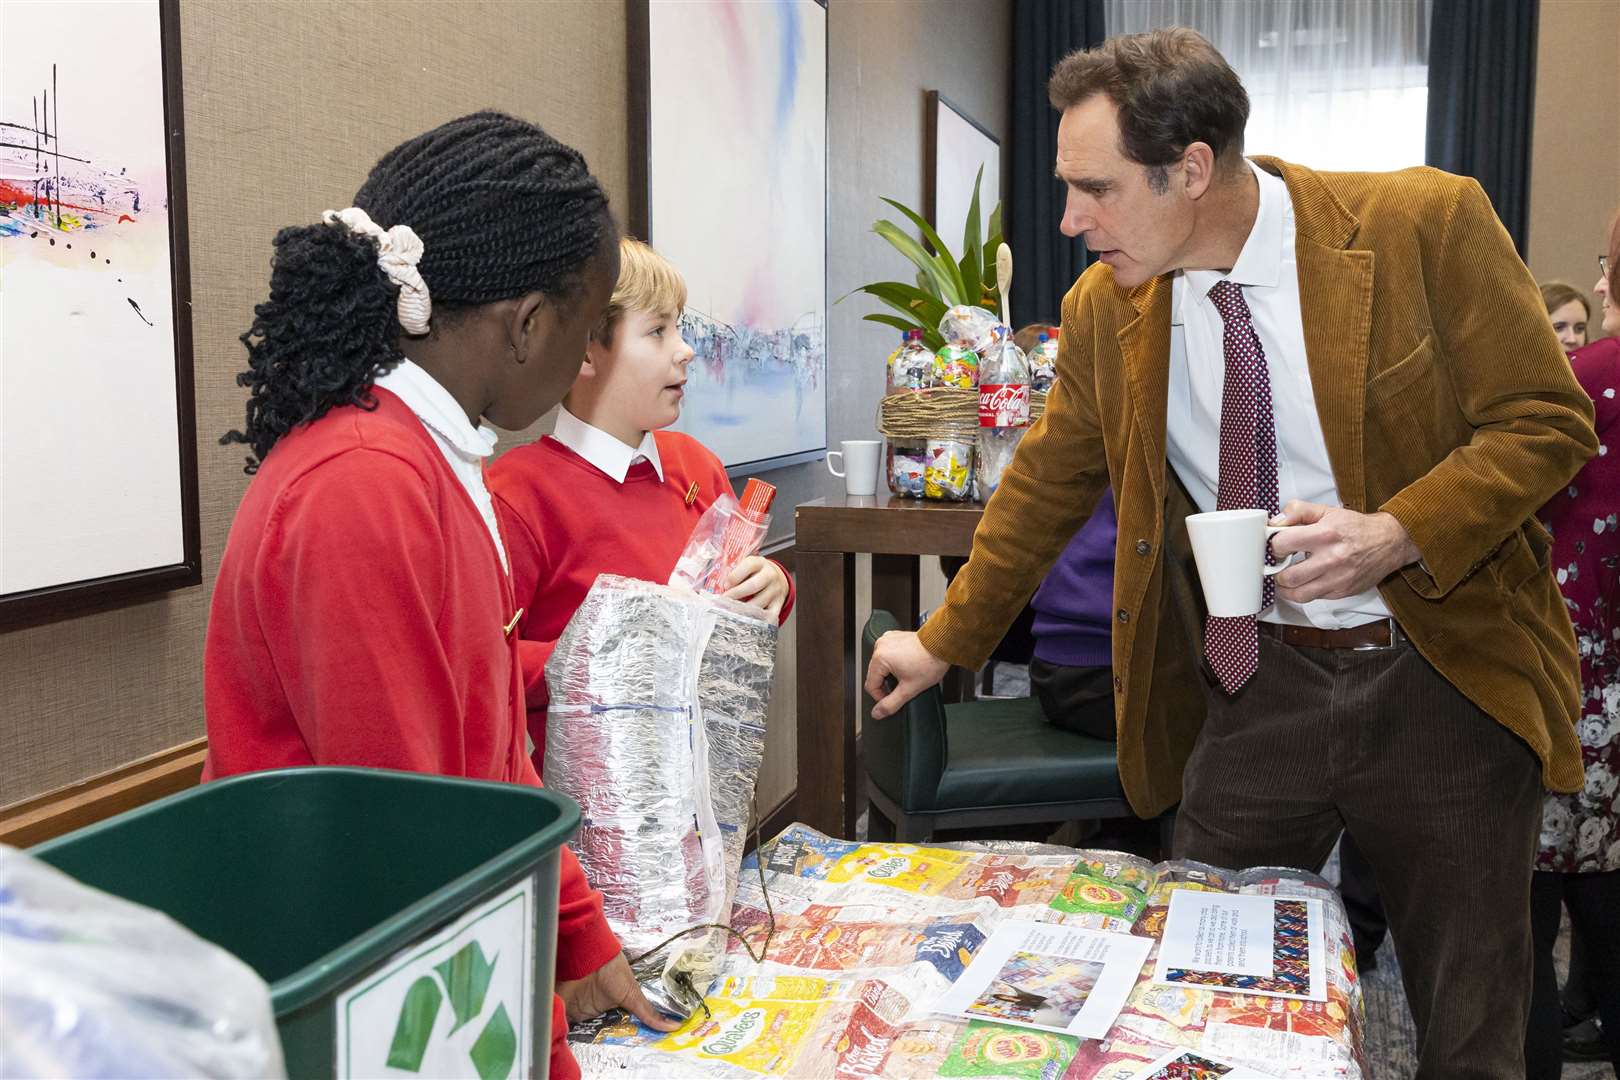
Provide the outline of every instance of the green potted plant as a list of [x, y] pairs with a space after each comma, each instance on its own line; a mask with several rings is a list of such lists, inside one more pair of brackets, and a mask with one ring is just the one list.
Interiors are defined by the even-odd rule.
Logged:
[[980, 189], [983, 167], [978, 172], [963, 231], [962, 254], [955, 257], [934, 228], [918, 213], [894, 199], [882, 198], [917, 227], [928, 247], [889, 219], [877, 220], [871, 228], [918, 268], [915, 284], [892, 281], [870, 282], [851, 291], [869, 294], [893, 310], [867, 314], [863, 318], [901, 330], [922, 329], [925, 344], [935, 352], [945, 344], [937, 329], [948, 307], [964, 304], [999, 312], [1000, 298], [996, 275], [996, 252], [1002, 241], [1001, 203], [991, 211], [985, 233], [981, 235]]

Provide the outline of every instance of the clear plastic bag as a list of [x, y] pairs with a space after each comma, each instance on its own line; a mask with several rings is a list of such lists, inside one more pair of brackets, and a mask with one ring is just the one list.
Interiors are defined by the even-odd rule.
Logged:
[[938, 332], [947, 343], [960, 343], [982, 354], [994, 343], [1011, 337], [1011, 330], [1001, 323], [998, 317], [988, 310], [977, 306], [958, 305], [949, 308], [938, 326]]
[[769, 526], [770, 516], [767, 510], [776, 490], [770, 485], [751, 479], [746, 486], [742, 501], [728, 493], [720, 495], [702, 515], [668, 580], [668, 585], [718, 597], [726, 592], [731, 571], [743, 560], [759, 552]]
[[96, 890], [18, 850], [0, 844], [0, 1077], [120, 1077], [286, 1077], [268, 986], [249, 966], [158, 912]]

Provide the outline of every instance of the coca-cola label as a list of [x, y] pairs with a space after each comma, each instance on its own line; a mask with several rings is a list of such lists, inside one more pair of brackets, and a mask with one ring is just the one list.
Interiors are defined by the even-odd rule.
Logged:
[[1030, 387], [1026, 384], [980, 384], [979, 391], [979, 426], [987, 428], [1006, 428], [1027, 426], [1029, 421], [1029, 399]]

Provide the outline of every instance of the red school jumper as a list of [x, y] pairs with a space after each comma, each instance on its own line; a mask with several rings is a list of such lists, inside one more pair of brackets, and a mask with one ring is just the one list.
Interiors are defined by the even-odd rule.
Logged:
[[[511, 561], [513, 590], [526, 610], [518, 628], [536, 770], [542, 770], [548, 697], [543, 668], [562, 632], [600, 573], [666, 583], [702, 513], [722, 494], [736, 495], [718, 457], [689, 435], [660, 430], [654, 434], [665, 480], [645, 458], [631, 466], [622, 485], [550, 435], [502, 455], [485, 473]], [[789, 575], [789, 593], [778, 622], [786, 622], [796, 595]], [[696, 484], [691, 503], [686, 497]]]
[[[316, 765], [363, 766], [539, 785], [525, 747], [525, 709], [515, 633], [503, 632], [517, 608], [485, 522], [422, 423], [400, 398], [375, 388], [376, 410], [343, 406], [279, 439], [247, 490], [228, 537], [211, 606], [204, 661], [208, 754], [203, 780], [271, 768]], [[614, 958], [621, 950], [573, 854], [562, 849], [556, 979], [581, 979]], [[551, 1076], [564, 1080], [581, 1075], [565, 1043], [567, 1027], [562, 1002], [553, 998]]]

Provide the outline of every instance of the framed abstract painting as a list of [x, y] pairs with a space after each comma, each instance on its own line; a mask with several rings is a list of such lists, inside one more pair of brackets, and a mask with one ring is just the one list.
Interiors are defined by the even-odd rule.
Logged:
[[682, 420], [676, 426], [709, 446], [735, 475], [820, 458], [826, 449], [827, 8], [816, 0], [692, 3], [669, 0], [633, 0], [628, 11], [631, 84], [631, 230], [654, 245], [685, 277], [689, 295], [681, 330], [694, 350]]
[[973, 194], [974, 183], [982, 168], [983, 178], [980, 190], [980, 204], [986, 214], [1000, 202], [1001, 161], [999, 140], [957, 105], [938, 91], [930, 90], [926, 96], [925, 208], [924, 215], [950, 245], [959, 241]]
[[200, 553], [177, 0], [92, 1], [76, 4], [7, 0], [0, 7], [0, 443], [0, 629], [81, 612], [200, 582]]

